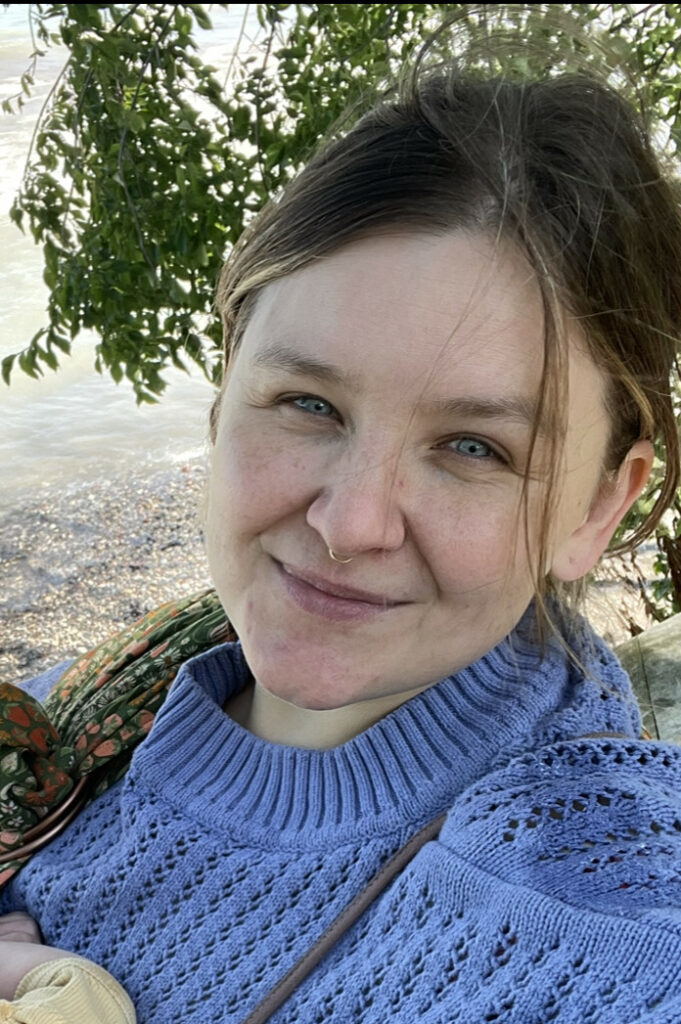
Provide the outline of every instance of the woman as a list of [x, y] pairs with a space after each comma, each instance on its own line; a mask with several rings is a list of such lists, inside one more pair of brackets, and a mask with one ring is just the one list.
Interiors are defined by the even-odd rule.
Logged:
[[[638, 123], [621, 98], [587, 78], [563, 78], [523, 85], [420, 72], [400, 98], [378, 107], [315, 158], [281, 198], [256, 221], [229, 261], [218, 290], [229, 360], [213, 415], [213, 455], [206, 514], [207, 549], [218, 594], [241, 642], [212, 648], [184, 665], [126, 775], [22, 869], [6, 888], [3, 909], [27, 911], [38, 919], [46, 942], [94, 959], [125, 985], [141, 1021], [302, 1021], [672, 1022], [681, 1019], [681, 939], [678, 882], [681, 854], [680, 766], [677, 749], [638, 741], [640, 721], [628, 680], [599, 640], [563, 609], [556, 592], [592, 569], [648, 477], [656, 438], [668, 449], [664, 494], [644, 526], [651, 529], [676, 487], [678, 451], [669, 385], [681, 310], [679, 209]], [[399, 859], [391, 882], [348, 923], [342, 913], [392, 856], [425, 828]], [[304, 958], [340, 917], [340, 927], [307, 974]]]

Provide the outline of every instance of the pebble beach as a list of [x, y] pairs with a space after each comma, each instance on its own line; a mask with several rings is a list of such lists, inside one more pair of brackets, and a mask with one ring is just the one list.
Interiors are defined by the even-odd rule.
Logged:
[[211, 586], [203, 546], [199, 512], [205, 480], [205, 464], [202, 460], [149, 474], [126, 473], [119, 478], [64, 489], [51, 486], [11, 508], [0, 509], [0, 682], [17, 682], [33, 676], [59, 662], [79, 655], [164, 602]]

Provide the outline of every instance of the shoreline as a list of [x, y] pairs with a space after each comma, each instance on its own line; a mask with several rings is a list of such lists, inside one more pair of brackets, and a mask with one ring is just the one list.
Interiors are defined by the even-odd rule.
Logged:
[[[175, 467], [135, 474], [129, 471], [108, 481], [64, 487], [50, 486], [10, 507], [0, 508], [0, 682], [19, 683], [67, 659], [78, 656], [164, 602], [206, 589], [212, 584], [203, 547], [200, 508], [206, 477], [206, 460], [202, 458]], [[614, 570], [607, 561], [585, 602], [591, 624], [611, 646], [631, 638], [631, 624], [640, 631], [653, 623], [646, 615], [638, 583]], [[652, 556], [644, 551], [638, 558], [642, 566], [648, 569]]]

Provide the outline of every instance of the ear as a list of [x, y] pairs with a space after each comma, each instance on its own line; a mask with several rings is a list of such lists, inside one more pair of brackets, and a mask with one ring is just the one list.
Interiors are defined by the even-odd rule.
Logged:
[[584, 520], [567, 539], [563, 540], [553, 555], [550, 568], [551, 574], [558, 580], [565, 582], [579, 579], [594, 567], [605, 550], [619, 523], [641, 492], [648, 478], [652, 465], [654, 453], [652, 444], [644, 439], [634, 444], [620, 466], [614, 481], [599, 491]]

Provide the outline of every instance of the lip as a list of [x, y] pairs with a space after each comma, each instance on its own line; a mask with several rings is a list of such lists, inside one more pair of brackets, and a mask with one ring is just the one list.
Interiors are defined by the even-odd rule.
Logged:
[[392, 600], [385, 595], [339, 584], [312, 573], [275, 560], [284, 584], [290, 596], [304, 610], [328, 619], [337, 620], [354, 620], [365, 619], [394, 610], [408, 602]]

